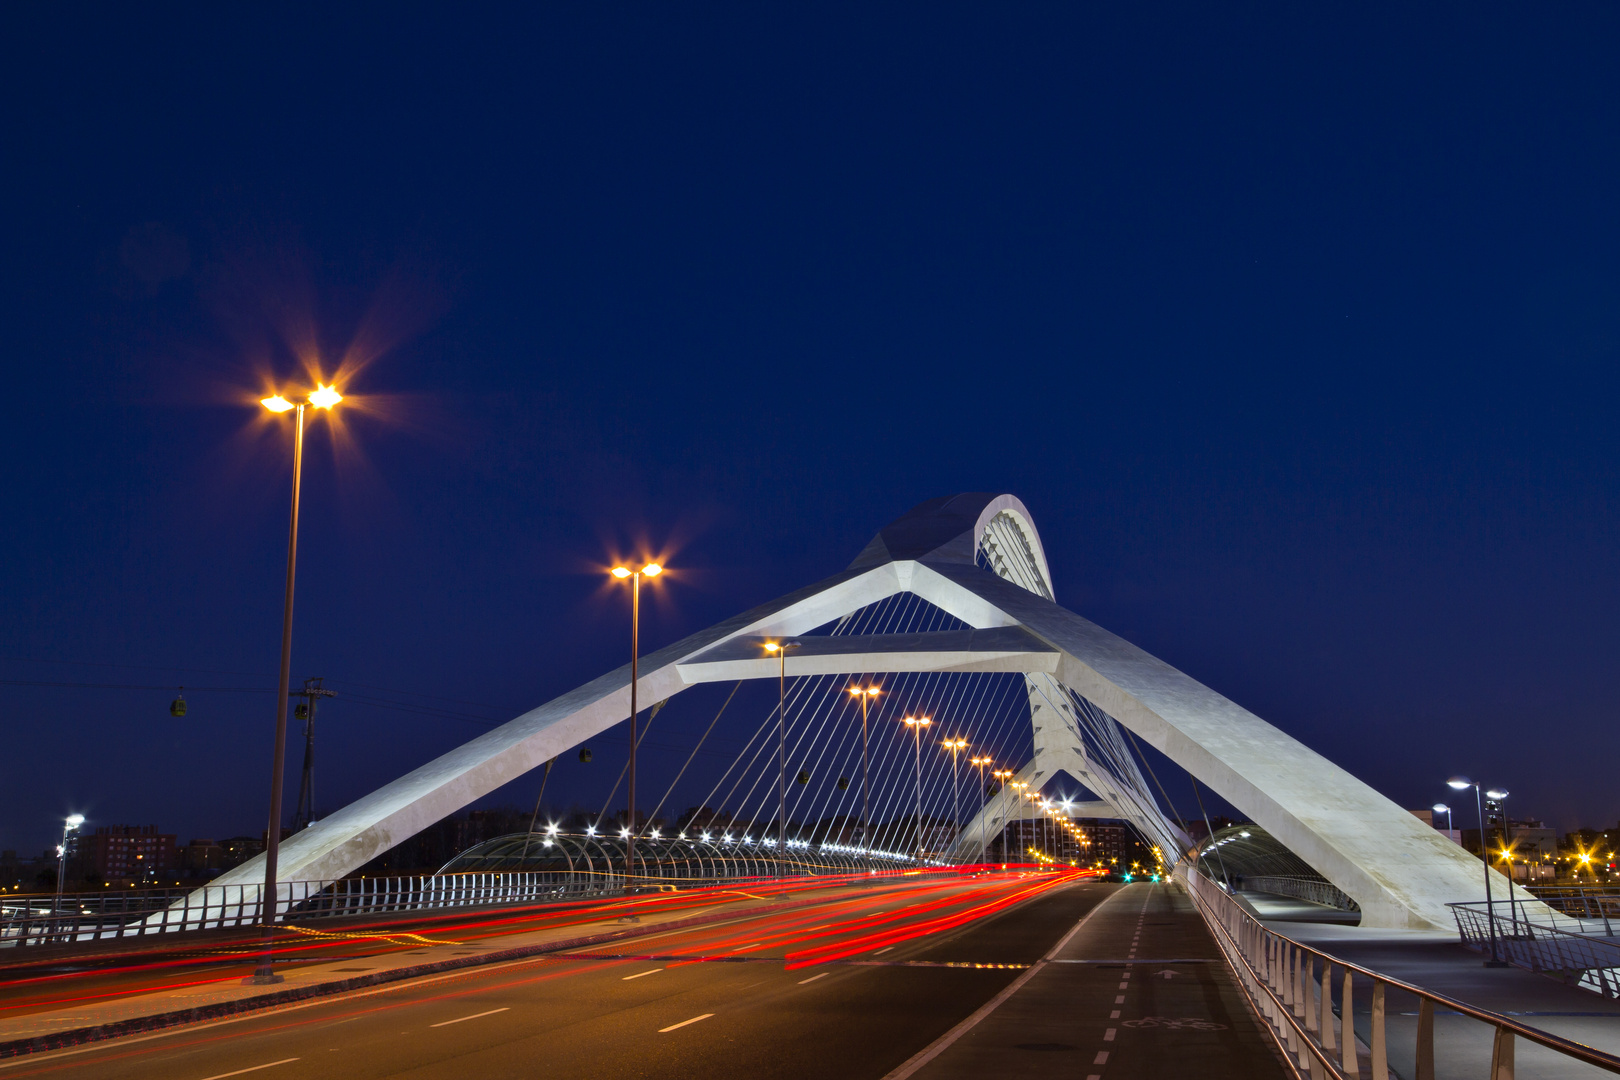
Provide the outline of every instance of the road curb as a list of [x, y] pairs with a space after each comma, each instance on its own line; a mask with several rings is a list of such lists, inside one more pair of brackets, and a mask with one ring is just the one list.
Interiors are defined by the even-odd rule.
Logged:
[[0, 1059], [9, 1059], [211, 1020], [217, 1020], [279, 1006], [425, 976], [646, 936], [663, 931], [723, 921], [734, 917], [795, 908], [819, 902], [808, 899], [766, 905], [750, 909], [698, 916], [509, 949], [481, 955], [422, 964], [308, 986], [289, 988], [229, 1001], [1, 1042]]

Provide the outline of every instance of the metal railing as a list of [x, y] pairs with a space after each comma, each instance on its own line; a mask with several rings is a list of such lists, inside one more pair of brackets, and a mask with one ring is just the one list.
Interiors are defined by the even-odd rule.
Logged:
[[[187, 930], [231, 929], [255, 925], [262, 919], [260, 885], [217, 885], [185, 890], [166, 889], [68, 895], [57, 905], [53, 896], [0, 901], [0, 946], [10, 946], [105, 940]], [[507, 903], [536, 903], [609, 895], [623, 890], [591, 880], [567, 880], [569, 875], [533, 873], [488, 874], [476, 873], [281, 883], [277, 890], [278, 920], [373, 914]]]
[[1585, 919], [1600, 920], [1604, 922], [1606, 936], [1612, 935], [1612, 926], [1620, 923], [1620, 893], [1613, 892], [1613, 886], [1595, 885], [1564, 884], [1560, 885], [1532, 885], [1528, 890], [1545, 904], [1563, 914]]
[[[1490, 1080], [1515, 1080], [1515, 1041], [1521, 1039], [1611, 1073], [1620, 1074], [1620, 1058], [1519, 1023], [1511, 1017], [1484, 1010], [1348, 962], [1277, 933], [1249, 914], [1215, 882], [1182, 866], [1176, 869], [1244, 990], [1297, 1074], [1317, 1080], [1369, 1077], [1373, 1080], [1390, 1080], [1387, 1022], [1390, 990], [1417, 998], [1414, 1080], [1436, 1080], [1434, 1021], [1437, 1009], [1474, 1019], [1493, 1028]], [[1369, 1003], [1368, 1039], [1362, 1040], [1354, 1029], [1357, 999]]]
[[[180, 931], [246, 928], [261, 922], [260, 885], [218, 885], [186, 890], [167, 889], [66, 895], [58, 905], [54, 896], [8, 898], [0, 902], [0, 947], [119, 939]], [[448, 908], [547, 903], [625, 895], [623, 875], [598, 871], [594, 873], [547, 872], [467, 873], [280, 883], [277, 890], [277, 921], [429, 911]], [[781, 877], [769, 872], [708, 878], [633, 878], [630, 892], [780, 881]], [[959, 873], [956, 867], [874, 867], [848, 875], [863, 881], [899, 877]]]
[[1561, 912], [1535, 913], [1530, 905], [1507, 901], [1450, 903], [1463, 944], [1482, 953], [1494, 954], [1515, 966], [1560, 978], [1569, 984], [1620, 1000], [1620, 942], [1612, 935], [1611, 922], [1606, 913], [1596, 918], [1567, 915]]
[[1345, 911], [1359, 911], [1359, 907], [1349, 896], [1332, 884], [1323, 880], [1292, 877], [1266, 876], [1246, 876], [1239, 881], [1240, 888], [1286, 896]]

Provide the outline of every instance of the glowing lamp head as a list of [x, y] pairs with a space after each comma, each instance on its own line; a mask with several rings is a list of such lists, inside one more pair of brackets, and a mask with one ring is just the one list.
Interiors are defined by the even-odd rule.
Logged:
[[648, 563], [641, 571], [642, 575], [649, 578], [657, 576], [663, 572], [663, 568], [660, 564], [654, 563]]
[[763, 646], [767, 652], [772, 654], [777, 653], [781, 648], [781, 644], [774, 642], [768, 642]]
[[1460, 777], [1454, 777], [1447, 781], [1448, 786], [1454, 790], [1465, 790], [1473, 786], [1473, 783], [1466, 778]]
[[1496, 801], [1502, 800], [1508, 797], [1509, 792], [1502, 789], [1495, 788], [1485, 791], [1486, 798]]
[[309, 402], [317, 408], [330, 409], [342, 400], [342, 396], [331, 386], [318, 386], [316, 390], [309, 395]]
[[66, 825], [70, 828], [76, 828], [84, 823], [85, 817], [80, 814], [72, 814], [65, 819]]
[[1448, 805], [1443, 803], [1435, 803], [1432, 808], [1432, 812], [1437, 813], [1449, 813], [1450, 809]]
[[633, 573], [628, 568], [621, 566], [613, 568], [610, 572], [613, 577], [623, 580], [630, 577]]
[[269, 410], [276, 413], [282, 413], [294, 409], [295, 405], [280, 395], [260, 399], [262, 405]]

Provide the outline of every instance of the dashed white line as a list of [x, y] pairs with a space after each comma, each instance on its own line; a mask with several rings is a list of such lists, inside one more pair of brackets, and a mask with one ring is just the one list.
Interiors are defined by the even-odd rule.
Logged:
[[1094, 1060], [1094, 1065], [1101, 1065], [1106, 1064], [1109, 1056], [1109, 1051], [1099, 1051]]
[[716, 1014], [707, 1013], [661, 1029], [659, 1029], [659, 1033], [665, 1033], [673, 1031], [709, 1018]]
[[875, 951], [872, 955], [880, 955], [887, 952], [892, 950], [895, 946], [889, 946]]
[[1106, 1029], [1103, 1037], [1105, 1041], [1114, 1041], [1118, 1030], [1113, 1027]]
[[1123, 1004], [1125, 999], [1123, 995], [1118, 995], [1120, 996], [1116, 996], [1115, 1001], [1116, 1004]]
[[630, 975], [623, 977], [620, 981], [627, 981], [639, 978], [665, 970], [661, 968], [659, 969], [653, 969]]
[[810, 928], [807, 932], [812, 932], [818, 930], [828, 928], [834, 924], [824, 924], [818, 927]]
[[297, 1056], [268, 1063], [219, 1074], [207, 1078], [203, 1080], [223, 1080], [227, 1077], [232, 1077], [300, 1060]]
[[1121, 1011], [1116, 1009], [1111, 1012], [1110, 1019], [1119, 1019], [1121, 1015]]
[[495, 1009], [489, 1010], [479, 1013], [437, 1023], [430, 1025], [430, 1028], [436, 1028], [458, 1023], [469, 1020], [483, 1017], [509, 1011], [509, 1007], [503, 1007]]
[[798, 985], [805, 985], [825, 977], [831, 973], [829, 972], [823, 972], [803, 980], [799, 981]]

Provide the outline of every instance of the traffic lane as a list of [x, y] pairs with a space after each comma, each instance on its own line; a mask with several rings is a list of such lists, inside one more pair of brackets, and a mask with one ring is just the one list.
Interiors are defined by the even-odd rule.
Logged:
[[[769, 885], [760, 894], [731, 888], [610, 901], [538, 912], [504, 909], [421, 923], [349, 924], [341, 931], [317, 927], [280, 931], [274, 949], [276, 970], [283, 974], [335, 961], [360, 961], [397, 953], [429, 955], [424, 945], [481, 945], [517, 933], [573, 928], [586, 932], [613, 928], [624, 914], [674, 913], [693, 914], [725, 906], [780, 902]], [[263, 952], [256, 941], [227, 930], [231, 938], [216, 945], [200, 945], [194, 938], [182, 944], [138, 947], [132, 942], [121, 948], [74, 954], [46, 946], [55, 954], [39, 960], [24, 950], [21, 961], [0, 966], [0, 1017], [25, 1015], [141, 995], [233, 983], [254, 970]], [[838, 896], [855, 891], [850, 885], [812, 886]], [[904, 881], [889, 888], [906, 888], [912, 884]]]
[[[683, 936], [680, 947], [688, 957], [748, 956], [783, 956], [799, 965], [865, 953], [886, 954], [915, 934], [944, 932], [953, 921], [981, 918], [996, 907], [1017, 901], [1020, 894], [1038, 891], [1058, 883], [1053, 877], [1035, 879], [973, 880], [921, 887], [902, 894], [892, 893], [850, 898], [798, 913], [782, 913], [757, 923], [699, 928]], [[575, 955], [611, 955], [625, 951], [612, 945]]]
[[[674, 967], [630, 961], [544, 961], [481, 970], [425, 985], [413, 984], [372, 998], [339, 1000], [188, 1033], [185, 1045], [133, 1046], [38, 1063], [38, 1068], [122, 1078], [209, 1077], [248, 1067], [289, 1076], [531, 1076], [538, 1065], [564, 1067], [585, 1076], [742, 1075], [742, 1069], [774, 1075], [824, 1075], [832, 1062], [849, 1075], [881, 1076], [999, 991], [1017, 970], [837, 965], [794, 972], [768, 962], [708, 963]], [[1050, 942], [1063, 919], [1035, 909], [1066, 903], [1063, 895], [1030, 901], [1026, 932]], [[1039, 953], [1041, 944], [1012, 942]]]
[[1079, 1075], [1107, 1080], [1144, 1080], [1196, 1071], [1200, 1077], [1266, 1080], [1290, 1075], [1249, 1010], [1202, 919], [1179, 888], [1145, 883], [1115, 888], [1108, 900], [1000, 1007], [917, 1071], [915, 1080], [967, 1080], [988, 1075], [1023, 1077]]

